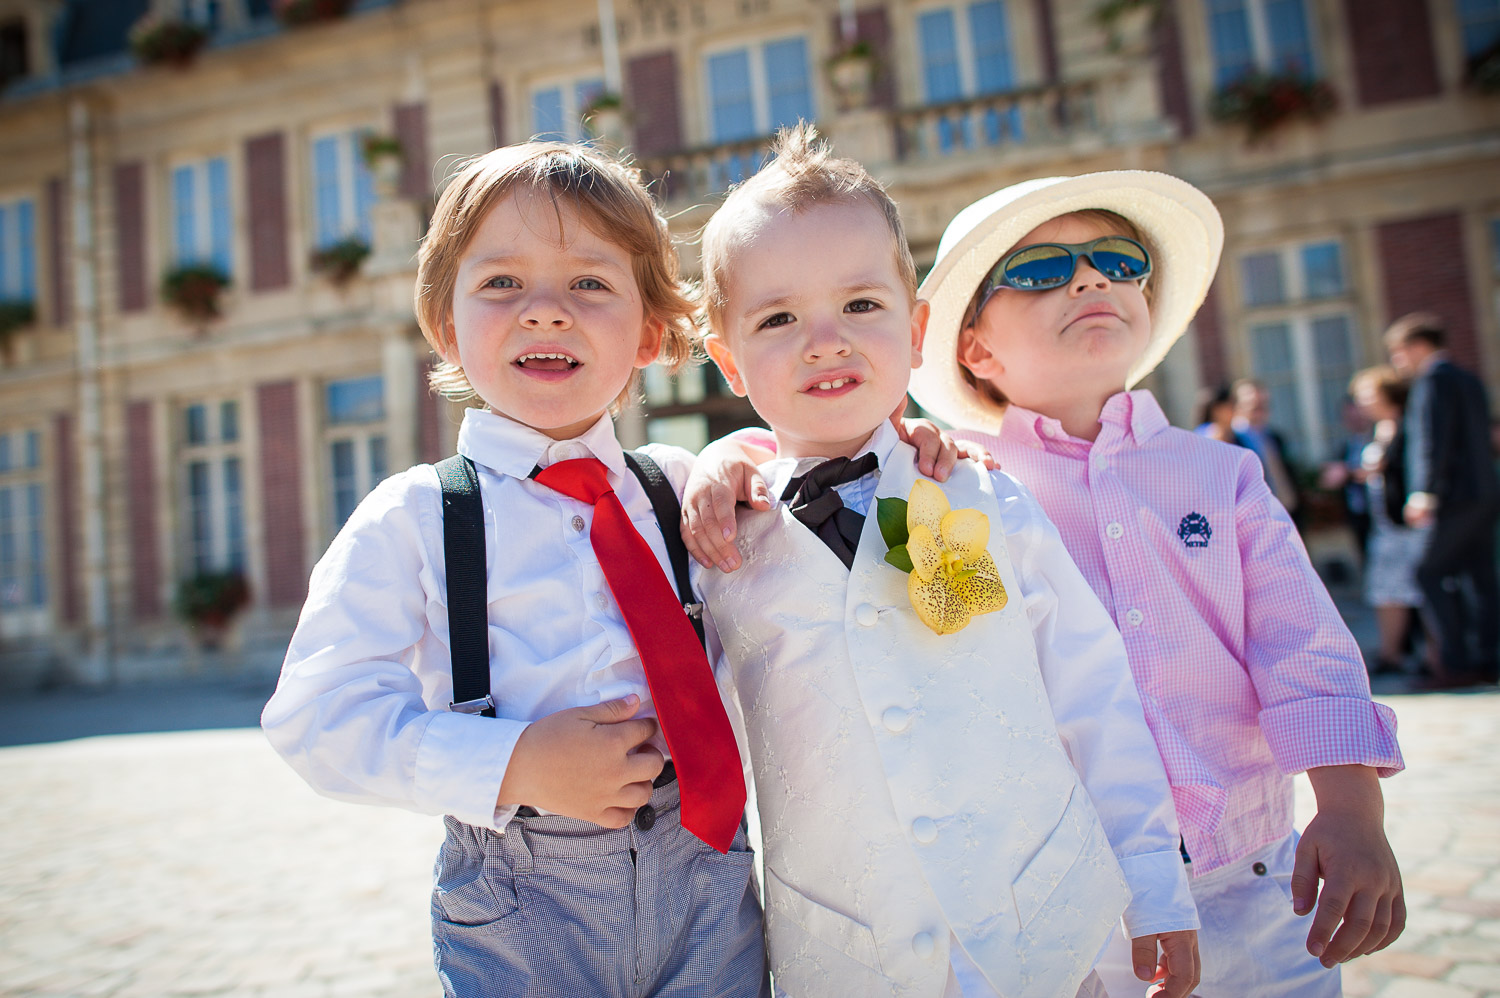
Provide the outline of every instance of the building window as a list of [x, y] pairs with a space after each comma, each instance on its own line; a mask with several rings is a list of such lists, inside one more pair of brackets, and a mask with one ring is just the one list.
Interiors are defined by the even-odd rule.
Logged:
[[589, 104], [605, 92], [603, 78], [588, 78], [541, 88], [532, 91], [532, 131], [537, 139], [569, 142], [590, 138], [582, 123], [582, 114]]
[[1311, 76], [1318, 72], [1304, 0], [1205, 0], [1217, 87], [1226, 86], [1255, 71], [1296, 73]]
[[1472, 59], [1500, 45], [1500, 0], [1455, 0], [1466, 58]]
[[[917, 21], [925, 97], [929, 104], [940, 104], [1012, 90], [1016, 83], [1005, 5], [998, 0], [930, 9], [918, 14]], [[977, 137], [990, 146], [1006, 139], [1021, 139], [1021, 121], [1018, 109], [990, 109], [978, 120], [965, 116], [939, 121], [937, 138], [941, 151], [971, 147]]]
[[222, 11], [223, 3], [219, 0], [180, 0], [179, 7], [183, 20], [200, 25], [211, 33], [218, 30], [222, 23]]
[[1280, 247], [1247, 255], [1240, 260], [1242, 291], [1248, 319], [1250, 356], [1253, 375], [1265, 384], [1270, 394], [1271, 422], [1296, 443], [1302, 462], [1318, 462], [1331, 452], [1342, 434], [1341, 409], [1348, 381], [1360, 362], [1345, 261], [1340, 242], [1321, 241]]
[[325, 408], [326, 439], [331, 485], [332, 523], [335, 531], [341, 528], [360, 501], [387, 473], [383, 377], [377, 376], [331, 382], [326, 386]]
[[232, 400], [193, 402], [182, 407], [180, 456], [185, 515], [187, 566], [192, 575], [233, 570], [243, 571], [245, 566], [243, 475], [238, 401]]
[[43, 607], [48, 601], [44, 530], [44, 493], [41, 468], [41, 433], [35, 429], [0, 433], [0, 612]]
[[35, 258], [35, 203], [27, 197], [0, 202], [0, 302], [19, 301], [34, 302], [36, 297]]
[[361, 239], [368, 245], [371, 241], [371, 209], [375, 200], [373, 180], [360, 151], [364, 133], [357, 131], [319, 137], [313, 143], [314, 202], [315, 216], [315, 247], [323, 248], [352, 237]]
[[231, 213], [227, 160], [220, 157], [176, 167], [172, 172], [174, 255], [178, 264], [211, 264], [228, 277], [231, 273]]
[[0, 89], [13, 80], [24, 78], [30, 73], [29, 60], [29, 47], [26, 22], [16, 19], [0, 24]]
[[709, 100], [710, 130], [714, 142], [729, 142], [770, 134], [783, 125], [793, 125], [800, 119], [813, 120], [814, 114], [806, 38], [792, 37], [713, 53], [705, 61]]

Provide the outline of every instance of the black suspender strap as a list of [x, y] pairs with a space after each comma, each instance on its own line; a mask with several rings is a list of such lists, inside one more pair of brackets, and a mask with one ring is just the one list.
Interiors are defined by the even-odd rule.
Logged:
[[703, 604], [695, 599], [689, 577], [689, 555], [680, 534], [681, 508], [674, 489], [659, 466], [642, 451], [625, 451], [624, 456], [627, 465], [641, 483], [650, 501], [657, 521], [662, 531], [680, 600], [693, 625], [701, 644], [706, 645], [702, 616]]
[[495, 703], [490, 692], [485, 539], [482, 504], [477, 474], [471, 460], [457, 454], [435, 465], [442, 487], [444, 535], [444, 548], [453, 686], [452, 711], [495, 717]]

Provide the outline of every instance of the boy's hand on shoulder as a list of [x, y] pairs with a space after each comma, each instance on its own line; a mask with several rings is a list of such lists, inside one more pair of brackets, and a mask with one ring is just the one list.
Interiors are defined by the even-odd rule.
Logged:
[[[1147, 982], [1156, 982], [1157, 986], [1149, 993], [1155, 998], [1186, 998], [1198, 984], [1201, 976], [1201, 962], [1198, 949], [1197, 932], [1193, 930], [1180, 930], [1136, 937], [1132, 941], [1132, 961], [1137, 978]], [[1161, 955], [1158, 961], [1158, 946]]]
[[516, 743], [497, 800], [497, 806], [527, 805], [614, 828], [625, 826], [652, 795], [652, 781], [661, 773], [665, 759], [649, 741], [658, 730], [655, 719], [633, 717], [641, 702], [633, 695], [600, 704], [557, 711], [530, 724]]
[[999, 464], [985, 448], [975, 443], [958, 441], [931, 421], [923, 418], [905, 418], [901, 415], [905, 407], [905, 401], [891, 419], [901, 440], [917, 449], [917, 468], [920, 473], [941, 482], [947, 481], [959, 460], [972, 460], [990, 470], [999, 470]]
[[[710, 444], [700, 452], [684, 489], [681, 534], [689, 553], [705, 568], [717, 567], [728, 573], [740, 567], [741, 558], [733, 542], [737, 530], [735, 510], [737, 502], [745, 502], [755, 509], [770, 509], [769, 492], [753, 458], [761, 454], [759, 447], [752, 451], [731, 436]], [[767, 460], [775, 456], [765, 451]]]
[[1301, 916], [1317, 909], [1307, 940], [1307, 950], [1328, 967], [1385, 948], [1401, 934], [1407, 917], [1400, 871], [1383, 829], [1383, 804], [1374, 770], [1363, 766], [1331, 766], [1308, 770], [1318, 801], [1318, 811], [1306, 829], [1298, 845], [1291, 884], [1294, 911]]

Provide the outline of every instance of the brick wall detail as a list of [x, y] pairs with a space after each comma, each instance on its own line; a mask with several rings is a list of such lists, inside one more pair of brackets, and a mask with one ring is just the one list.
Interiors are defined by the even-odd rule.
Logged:
[[113, 172], [113, 187], [116, 229], [117, 279], [120, 311], [127, 313], [141, 311], [147, 307], [148, 297], [145, 233], [145, 212], [144, 167], [139, 161], [117, 164]]
[[425, 201], [431, 197], [433, 184], [428, 156], [427, 131], [425, 103], [413, 103], [395, 106], [393, 110], [393, 122], [395, 135], [402, 147], [403, 166], [399, 186], [400, 193], [405, 197]]
[[1478, 340], [1463, 235], [1463, 217], [1456, 212], [1385, 223], [1376, 229], [1388, 322], [1416, 310], [1436, 313], [1446, 326], [1448, 349], [1456, 363], [1473, 371], [1483, 371], [1481, 349]]
[[153, 423], [153, 403], [149, 400], [137, 400], [126, 404], [126, 487], [131, 588], [130, 603], [133, 617], [138, 620], [160, 619], [164, 609], [161, 595], [162, 581], [158, 526], [159, 498], [157, 494]]
[[291, 281], [288, 241], [285, 151], [284, 133], [276, 132], [246, 139], [245, 146], [246, 197], [249, 207], [250, 291], [263, 291], [285, 288]]
[[631, 58], [626, 69], [626, 98], [634, 116], [635, 141], [636, 151], [643, 156], [659, 155], [679, 149], [683, 146], [678, 85], [678, 74], [675, 51], [668, 50]]
[[299, 448], [299, 417], [295, 382], [290, 381], [261, 383], [256, 389], [262, 499], [262, 521], [264, 525], [267, 601], [270, 606], [297, 606], [305, 597], [308, 571], [305, 559], [305, 533], [302, 503], [302, 472]]
[[1193, 111], [1193, 103], [1188, 84], [1181, 32], [1174, 4], [1167, 3], [1161, 6], [1154, 25], [1154, 50], [1157, 55], [1158, 80], [1162, 101], [1162, 110], [1166, 117], [1176, 121], [1183, 138], [1191, 137], [1196, 129]]

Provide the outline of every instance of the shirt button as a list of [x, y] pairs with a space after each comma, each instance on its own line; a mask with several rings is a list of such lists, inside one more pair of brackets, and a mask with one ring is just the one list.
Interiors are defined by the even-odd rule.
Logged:
[[1253, 873], [1257, 876], [1265, 876], [1267, 869], [1264, 863], [1258, 861], [1253, 864], [1252, 869]]
[[656, 818], [656, 813], [654, 807], [648, 803], [640, 807], [635, 814], [634, 822], [638, 829], [642, 831], [649, 831], [654, 825]]
[[1111, 522], [1106, 528], [1106, 533], [1109, 538], [1114, 539], [1118, 539], [1123, 536], [1124, 530], [1123, 526], [1117, 522]]
[[581, 516], [576, 515], [571, 518], [571, 525], [574, 530], [580, 532], [585, 528], [585, 522]]
[[855, 619], [862, 627], [873, 627], [878, 621], [878, 611], [874, 606], [867, 603], [856, 608], [855, 613]]
[[899, 707], [890, 707], [883, 712], [882, 719], [885, 727], [892, 732], [902, 732], [910, 725], [910, 715], [908, 711]]
[[1092, 458], [1091, 463], [1093, 467], [1096, 471], [1102, 471], [1106, 469], [1108, 461], [1103, 455], [1099, 455]]
[[1127, 623], [1133, 626], [1139, 626], [1144, 621], [1144, 614], [1138, 608], [1132, 608], [1127, 611], [1125, 616]]
[[927, 817], [921, 817], [914, 820], [912, 827], [913, 836], [920, 844], [930, 844], [937, 838], [938, 830], [934, 821]]
[[600, 610], [607, 610], [609, 606], [609, 601], [605, 594], [599, 592], [596, 596], [596, 604]]
[[935, 944], [932, 935], [926, 932], [922, 932], [915, 935], [912, 940], [912, 947], [915, 954], [920, 958], [925, 959], [931, 957], [935, 950]]

